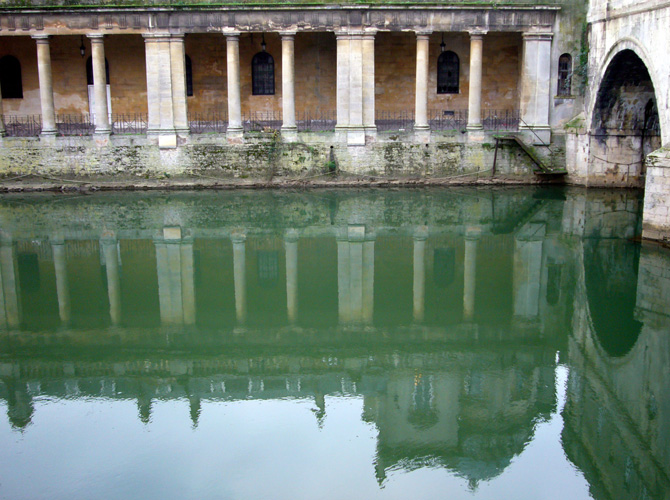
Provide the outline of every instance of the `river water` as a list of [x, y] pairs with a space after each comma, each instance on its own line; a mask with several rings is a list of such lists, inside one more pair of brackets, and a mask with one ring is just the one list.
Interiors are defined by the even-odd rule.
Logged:
[[0, 498], [15, 499], [340, 499], [344, 498], [557, 499], [669, 499], [670, 488], [670, 252], [639, 243], [642, 201], [640, 192], [526, 188], [499, 189], [296, 191], [7, 196], [0, 198]]

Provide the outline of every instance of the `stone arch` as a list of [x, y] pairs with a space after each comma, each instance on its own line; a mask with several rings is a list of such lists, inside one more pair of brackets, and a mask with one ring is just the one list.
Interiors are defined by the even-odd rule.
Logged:
[[597, 176], [603, 179], [605, 183], [637, 185], [642, 185], [646, 155], [659, 148], [662, 144], [660, 112], [664, 111], [663, 102], [659, 102], [654, 80], [653, 69], [648, 62], [648, 58], [641, 47], [633, 39], [623, 39], [611, 49], [600, 70], [599, 77], [589, 111], [590, 121], [590, 170]]

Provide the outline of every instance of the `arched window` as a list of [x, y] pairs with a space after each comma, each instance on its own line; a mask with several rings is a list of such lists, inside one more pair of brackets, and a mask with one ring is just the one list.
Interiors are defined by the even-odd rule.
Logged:
[[0, 81], [2, 98], [23, 98], [22, 83], [21, 68], [20, 63], [16, 57], [10, 55], [6, 55], [0, 59]]
[[[86, 63], [87, 83], [89, 85], [93, 85], [94, 83], [93, 71], [92, 62], [92, 58], [93, 57], [89, 56]], [[105, 57], [106, 84], [109, 85], [110, 81], [109, 74], [109, 65], [107, 60]]]
[[437, 67], [437, 94], [444, 94], [459, 93], [459, 59], [456, 53], [452, 51], [443, 51], [438, 58]]
[[252, 60], [252, 91], [253, 95], [275, 95], [274, 76], [274, 61], [271, 55], [264, 51], [263, 51], [256, 54]]
[[557, 96], [571, 96], [572, 63], [572, 59], [570, 55], [566, 53], [559, 57], [558, 72], [558, 87]]
[[185, 62], [186, 84], [186, 92], [187, 96], [193, 96], [193, 84], [192, 65], [191, 58], [187, 55], [185, 55]]

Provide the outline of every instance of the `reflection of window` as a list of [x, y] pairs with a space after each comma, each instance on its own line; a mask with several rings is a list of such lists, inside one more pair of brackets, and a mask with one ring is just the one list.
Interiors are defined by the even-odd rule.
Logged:
[[257, 270], [259, 283], [264, 286], [274, 286], [278, 278], [278, 251], [263, 251], [259, 250], [257, 253]]
[[433, 381], [432, 376], [425, 376], [421, 374], [416, 374], [414, 380], [414, 389], [412, 395], [412, 405], [408, 417], [409, 422], [419, 429], [427, 429], [435, 425], [438, 420], [438, 416], [437, 412], [433, 407], [434, 400]]
[[561, 274], [561, 265], [554, 263], [549, 263], [547, 271], [547, 281], [546, 300], [549, 305], [556, 305], [560, 296]]
[[[94, 83], [94, 79], [92, 62], [92, 58], [93, 57], [89, 56], [86, 62], [87, 84], [92, 86]], [[107, 60], [105, 57], [105, 59], [106, 84], [109, 84], [110, 80], [109, 75], [109, 65]]]
[[253, 95], [275, 95], [274, 78], [274, 61], [272, 57], [269, 53], [263, 51], [256, 54], [252, 60], [252, 91]]
[[23, 98], [21, 68], [19, 60], [16, 57], [9, 55], [0, 58], [0, 82], [2, 98]]
[[558, 78], [558, 89], [557, 96], [571, 96], [571, 90], [572, 64], [572, 59], [570, 55], [566, 53], [559, 57]]
[[18, 256], [18, 265], [19, 281], [21, 285], [21, 289], [26, 292], [35, 292], [40, 290], [40, 271], [37, 253], [20, 253]]
[[437, 93], [440, 94], [459, 93], [459, 58], [453, 51], [446, 51], [439, 54], [437, 66]]
[[187, 96], [193, 96], [193, 82], [192, 67], [192, 63], [191, 58], [187, 55], [185, 55], [185, 62], [186, 84], [186, 92]]
[[434, 250], [433, 278], [435, 283], [438, 288], [445, 288], [453, 282], [455, 275], [455, 248], [438, 248]]

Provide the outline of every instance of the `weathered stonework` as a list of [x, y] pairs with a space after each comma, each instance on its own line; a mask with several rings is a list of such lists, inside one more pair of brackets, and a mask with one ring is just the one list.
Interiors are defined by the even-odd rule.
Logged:
[[647, 157], [648, 162], [647, 166], [643, 221], [643, 238], [670, 242], [670, 203], [668, 199], [668, 193], [670, 189], [670, 149], [662, 148]]

